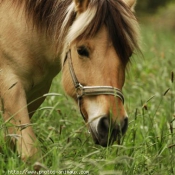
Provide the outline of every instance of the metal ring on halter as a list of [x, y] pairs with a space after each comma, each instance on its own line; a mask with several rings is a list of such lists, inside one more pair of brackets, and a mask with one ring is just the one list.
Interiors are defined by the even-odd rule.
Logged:
[[84, 94], [83, 87], [79, 82], [79, 86], [76, 88], [76, 92], [77, 98], [81, 98]]

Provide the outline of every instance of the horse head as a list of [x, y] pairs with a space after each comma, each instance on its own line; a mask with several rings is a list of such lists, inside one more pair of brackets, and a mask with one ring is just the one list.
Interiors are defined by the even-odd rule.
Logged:
[[124, 2], [122, 1], [117, 1], [113, 0], [109, 1], [104, 0], [100, 1], [80, 0], [74, 0], [70, 6], [68, 14], [69, 16], [71, 9], [76, 15], [75, 19], [68, 32], [65, 41], [67, 44], [64, 49], [63, 59], [63, 76], [62, 78], [63, 86], [68, 95], [72, 97], [79, 105], [80, 110], [87, 124], [95, 142], [96, 143], [105, 146], [111, 144], [127, 131], [128, 124], [128, 116], [124, 106], [124, 98], [122, 92], [125, 79], [125, 70], [130, 57], [135, 49], [138, 48], [137, 27], [137, 22], [132, 12], [132, 8], [135, 3], [133, 0]]

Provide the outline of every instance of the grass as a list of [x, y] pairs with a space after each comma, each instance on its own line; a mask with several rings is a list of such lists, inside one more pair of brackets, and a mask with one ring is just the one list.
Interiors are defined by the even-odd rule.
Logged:
[[[134, 56], [132, 63], [129, 67], [125, 83], [124, 92], [126, 100], [125, 106], [129, 115], [129, 128], [122, 140], [122, 145], [115, 144], [111, 147], [105, 148], [96, 145], [95, 146], [79, 112], [72, 101], [64, 95], [63, 91], [60, 87], [60, 75], [55, 79], [50, 92], [58, 95], [48, 96], [47, 99], [36, 113], [32, 119], [33, 126], [36, 134], [40, 141], [40, 145], [43, 154], [39, 162], [41, 162], [40, 167], [44, 174], [71, 174], [71, 170], [76, 174], [105, 175], [171, 175], [175, 174], [175, 110], [174, 102], [175, 98], [175, 84], [174, 80], [175, 56], [174, 48], [175, 40], [175, 34], [167, 30], [158, 29], [152, 25], [141, 25], [141, 29], [143, 40], [143, 57]], [[2, 129], [4, 124], [1, 118], [0, 143], [0, 174], [19, 174], [23, 171], [30, 175], [33, 168], [33, 164], [26, 164], [19, 159], [16, 153], [10, 151], [3, 139]]]

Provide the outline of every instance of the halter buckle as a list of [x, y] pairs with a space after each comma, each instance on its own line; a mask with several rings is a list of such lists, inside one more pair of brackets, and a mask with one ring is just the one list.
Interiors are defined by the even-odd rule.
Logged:
[[76, 94], [78, 99], [82, 97], [84, 94], [84, 88], [82, 84], [81, 86], [80, 82], [76, 87]]

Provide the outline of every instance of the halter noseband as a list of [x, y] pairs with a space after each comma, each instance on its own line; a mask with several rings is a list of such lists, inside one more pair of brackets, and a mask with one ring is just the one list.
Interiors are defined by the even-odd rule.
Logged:
[[75, 73], [72, 62], [71, 55], [71, 51], [69, 50], [66, 55], [64, 62], [68, 59], [69, 67], [70, 72], [74, 86], [76, 90], [76, 94], [77, 96], [78, 102], [80, 109], [80, 111], [84, 119], [86, 119], [85, 118], [81, 110], [81, 102], [80, 102], [83, 96], [88, 96], [105, 95], [112, 95], [119, 98], [122, 102], [124, 105], [124, 97], [122, 91], [117, 88], [110, 86], [83, 86], [78, 80], [75, 74]]

